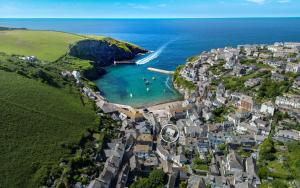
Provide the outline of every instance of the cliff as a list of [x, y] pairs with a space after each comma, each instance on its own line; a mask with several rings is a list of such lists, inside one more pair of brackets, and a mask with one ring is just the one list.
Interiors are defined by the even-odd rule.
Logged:
[[106, 38], [99, 40], [90, 38], [92, 39], [80, 40], [70, 47], [69, 55], [82, 59], [89, 60], [93, 61], [95, 67], [102, 67], [111, 65], [115, 62], [113, 61], [129, 60], [133, 59], [137, 54], [142, 53], [146, 53], [147, 50], [138, 47], [134, 45], [116, 40], [110, 38]]

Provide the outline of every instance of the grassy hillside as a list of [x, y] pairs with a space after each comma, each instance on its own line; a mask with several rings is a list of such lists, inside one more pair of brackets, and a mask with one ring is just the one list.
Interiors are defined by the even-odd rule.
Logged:
[[70, 45], [74, 44], [79, 41], [87, 39], [103, 40], [108, 42], [111, 45], [115, 45], [120, 48], [124, 49], [126, 51], [130, 51], [127, 45], [130, 45], [137, 48], [137, 46], [121, 41], [113, 39], [109, 37], [89, 35], [79, 35], [68, 33], [52, 31], [21, 30], [0, 30], [0, 52], [3, 52], [7, 54], [24, 55], [25, 56], [33, 55], [42, 60], [51, 62], [56, 60], [64, 55], [68, 52]]
[[48, 165], [58, 164], [58, 161], [62, 158], [67, 159], [71, 156], [68, 149], [61, 147], [66, 145], [78, 142], [87, 128], [96, 127], [98, 124], [98, 119], [95, 114], [93, 107], [88, 101], [81, 101], [79, 93], [75, 87], [56, 88], [40, 82], [37, 80], [30, 79], [12, 72], [6, 72], [0, 69], [0, 83], [1, 87], [0, 94], [0, 149], [1, 153], [0, 158], [0, 187], [36, 187], [35, 183], [44, 175], [43, 168]]
[[[117, 131], [112, 131], [118, 124], [109, 117], [104, 115], [100, 119], [96, 114], [94, 104], [85, 97], [80, 94], [79, 89], [75, 84], [75, 80], [71, 78], [64, 78], [59, 74], [65, 70], [76, 70], [81, 71], [82, 75], [92, 77], [98, 74], [99, 69], [96, 70], [91, 61], [77, 58], [67, 54], [70, 46], [82, 40], [90, 39], [97, 40], [105, 40], [105, 45], [121, 48], [124, 52], [129, 51], [134, 47], [123, 42], [106, 37], [96, 36], [83, 36], [61, 32], [22, 30], [16, 30], [0, 30], [0, 164], [0, 188], [21, 187], [38, 187], [42, 185], [52, 186], [57, 184], [74, 185], [77, 181], [87, 185], [88, 178], [93, 177], [100, 171], [99, 166], [95, 166], [95, 157], [101, 150], [105, 137], [112, 138]], [[21, 60], [19, 55], [35, 55], [39, 60], [32, 62]], [[81, 80], [90, 87], [96, 86], [85, 78]], [[80, 176], [87, 173], [88, 177]]]
[[0, 51], [8, 54], [27, 55], [33, 55], [37, 57], [42, 60], [49, 61], [53, 61], [57, 59], [66, 53], [69, 47], [69, 45], [86, 38], [78, 35], [77, 35], [60, 32], [48, 31], [19, 30], [12, 30], [10, 31], [0, 31]]

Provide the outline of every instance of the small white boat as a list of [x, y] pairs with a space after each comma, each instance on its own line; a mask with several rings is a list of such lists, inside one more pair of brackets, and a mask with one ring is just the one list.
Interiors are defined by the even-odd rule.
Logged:
[[156, 77], [152, 77], [152, 80], [156, 80]]
[[149, 88], [145, 89], [147, 90], [148, 93], [150, 89]]
[[130, 98], [133, 98], [133, 94], [131, 92], [130, 94]]

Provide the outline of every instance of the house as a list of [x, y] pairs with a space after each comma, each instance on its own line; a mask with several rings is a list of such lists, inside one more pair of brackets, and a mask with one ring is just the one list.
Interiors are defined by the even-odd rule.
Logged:
[[257, 134], [264, 135], [266, 136], [270, 134], [269, 133], [271, 128], [272, 127], [268, 126], [270, 124], [266, 121], [264, 121], [260, 119], [256, 119], [256, 120], [250, 123], [250, 124], [252, 127], [256, 127], [258, 131]]
[[286, 73], [287, 72], [299, 73], [300, 71], [300, 64], [298, 63], [287, 63], [286, 67], [285, 71], [286, 69]]
[[221, 96], [216, 96], [216, 100], [220, 103], [222, 104], [226, 104], [227, 103], [227, 99], [225, 97]]
[[180, 167], [185, 166], [183, 165], [187, 163], [187, 159], [184, 155], [180, 154], [181, 155], [177, 155], [173, 157], [171, 157], [171, 159], [174, 163]]
[[99, 187], [108, 188], [110, 187], [112, 182], [115, 178], [117, 174], [124, 156], [125, 150], [125, 145], [121, 143], [117, 143], [114, 148], [114, 149], [111, 153], [110, 157], [106, 160], [103, 170], [99, 176], [96, 180], [91, 182], [88, 187], [94, 188]]
[[259, 58], [264, 59], [269, 59], [273, 56], [272, 55], [271, 53], [260, 53], [259, 56]]
[[77, 80], [81, 79], [80, 78], [80, 72], [79, 71], [75, 71], [75, 69], [72, 73], [73, 77]]
[[196, 175], [193, 175], [189, 177], [188, 182], [187, 188], [205, 188], [206, 186], [204, 181], [201, 177]]
[[257, 186], [261, 184], [261, 183], [260, 179], [257, 174], [256, 163], [256, 162], [253, 158], [252, 156], [251, 156], [247, 158], [245, 162], [245, 170], [247, 173], [247, 179], [250, 184], [254, 187], [259, 187]]
[[72, 73], [69, 71], [62, 71], [61, 74], [64, 78], [71, 78], [72, 77]]
[[243, 183], [238, 183], [233, 186], [236, 188], [256, 188], [250, 184], [251, 183], [245, 182], [241, 182]]
[[276, 68], [276, 69], [285, 67], [286, 63], [283, 61], [276, 61], [268, 60], [264, 60], [263, 63], [275, 68]]
[[252, 87], [256, 86], [260, 84], [261, 80], [260, 78], [252, 78], [254, 79], [250, 79], [248, 80], [244, 83], [245, 87]]
[[223, 161], [224, 167], [224, 174], [229, 175], [233, 175], [237, 173], [242, 173], [244, 169], [242, 158], [233, 150], [232, 150]]
[[225, 143], [227, 138], [228, 138], [228, 136], [223, 134], [224, 133], [208, 133], [208, 139], [211, 145], [217, 145]]
[[257, 127], [259, 132], [257, 133], [264, 136], [269, 136], [271, 128], [271, 126], [263, 127], [265, 126], [259, 126]]
[[279, 106], [280, 107], [284, 106], [288, 108], [291, 107], [297, 109], [299, 109], [300, 107], [300, 98], [297, 96], [280, 96], [276, 97], [276, 99], [275, 104]]
[[243, 110], [250, 111], [254, 110], [253, 109], [254, 102], [253, 101], [252, 97], [244, 95], [243, 94], [238, 104], [239, 108]]
[[137, 161], [137, 157], [134, 155], [133, 154], [129, 160], [129, 163], [131, 172], [139, 172], [141, 170], [141, 166], [138, 160]]
[[284, 45], [285, 47], [290, 48], [297, 48], [299, 51], [300, 47], [300, 43], [298, 42], [285, 42]]
[[209, 108], [204, 108], [202, 111], [202, 117], [207, 121], [211, 119], [212, 119], [213, 115], [211, 111], [210, 112]]
[[281, 82], [286, 80], [287, 78], [285, 76], [278, 73], [272, 73], [271, 79], [275, 81]]
[[239, 114], [231, 113], [227, 115], [227, 120], [233, 122], [234, 125], [238, 125], [241, 121], [241, 118], [237, 115]]
[[173, 129], [169, 127], [167, 127], [166, 134], [167, 134], [171, 137], [175, 137], [176, 130]]
[[20, 59], [28, 62], [33, 62], [37, 60], [38, 59], [34, 56], [27, 56], [23, 57], [20, 57]]
[[199, 119], [199, 116], [196, 110], [197, 109], [188, 109], [186, 112], [186, 116], [189, 120], [193, 122], [194, 121]]
[[275, 107], [270, 101], [266, 103], [264, 103], [262, 104], [260, 110], [260, 112], [271, 115], [272, 116], [273, 116], [275, 111]]
[[273, 55], [274, 58], [286, 58], [288, 55], [289, 54], [283, 51], [277, 51], [279, 52], [274, 52]]
[[232, 131], [235, 124], [231, 121], [225, 121], [222, 123], [222, 127], [223, 131]]
[[247, 70], [246, 67], [239, 64], [235, 66], [234, 65], [233, 72], [232, 71], [233, 75], [240, 77], [246, 75], [247, 74]]
[[134, 146], [133, 152], [137, 157], [141, 159], [145, 159], [149, 157], [150, 149], [149, 145], [146, 145], [138, 144]]
[[280, 130], [274, 135], [277, 137], [287, 139], [295, 140], [299, 141], [300, 139], [300, 131], [294, 130]]
[[146, 122], [144, 121], [139, 123], [135, 126], [136, 128], [140, 134], [151, 134], [152, 131], [151, 126]]
[[225, 64], [224, 63], [224, 68], [228, 70], [232, 70], [235, 66], [235, 65], [239, 63], [238, 59], [236, 58], [232, 58], [228, 60], [227, 60]]
[[270, 124], [266, 121], [264, 121], [260, 119], [256, 119], [254, 122], [254, 125], [257, 127], [266, 127]]
[[255, 135], [257, 134], [259, 130], [255, 126], [248, 124], [250, 123], [243, 122], [237, 125], [239, 126], [236, 127], [236, 131], [241, 134], [243, 134], [247, 132], [248, 134]]
[[186, 137], [201, 137], [201, 136], [203, 132], [203, 128], [199, 126], [187, 126], [189, 127], [184, 127], [184, 133]]
[[298, 89], [300, 89], [300, 76], [296, 78], [293, 83], [293, 88]]
[[[209, 140], [203, 140], [199, 141], [199, 142], [195, 144], [195, 147], [200, 156], [201, 159], [204, 159], [204, 156], [209, 152], [210, 145], [208, 141]], [[203, 157], [201, 157], [202, 155]]]
[[169, 152], [160, 145], [158, 145], [156, 149], [156, 153], [158, 154], [160, 158], [166, 161], [170, 159], [170, 155]]
[[217, 88], [216, 95], [217, 96], [224, 96], [225, 92], [225, 87], [223, 83], [220, 83]]

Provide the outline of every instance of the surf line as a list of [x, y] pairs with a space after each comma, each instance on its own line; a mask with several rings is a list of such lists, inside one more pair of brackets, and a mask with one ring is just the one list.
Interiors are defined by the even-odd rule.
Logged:
[[165, 84], [166, 88], [167, 88], [174, 93], [177, 93], [174, 91], [175, 90], [171, 88], [170, 83], [170, 77], [167, 77], [166, 81], [165, 79]]
[[177, 40], [175, 39], [176, 40], [172, 40], [168, 42], [161, 46], [158, 50], [144, 58], [137, 61], [136, 62], [137, 65], [142, 65], [147, 63], [155, 59], [160, 56], [160, 55], [169, 44]]

